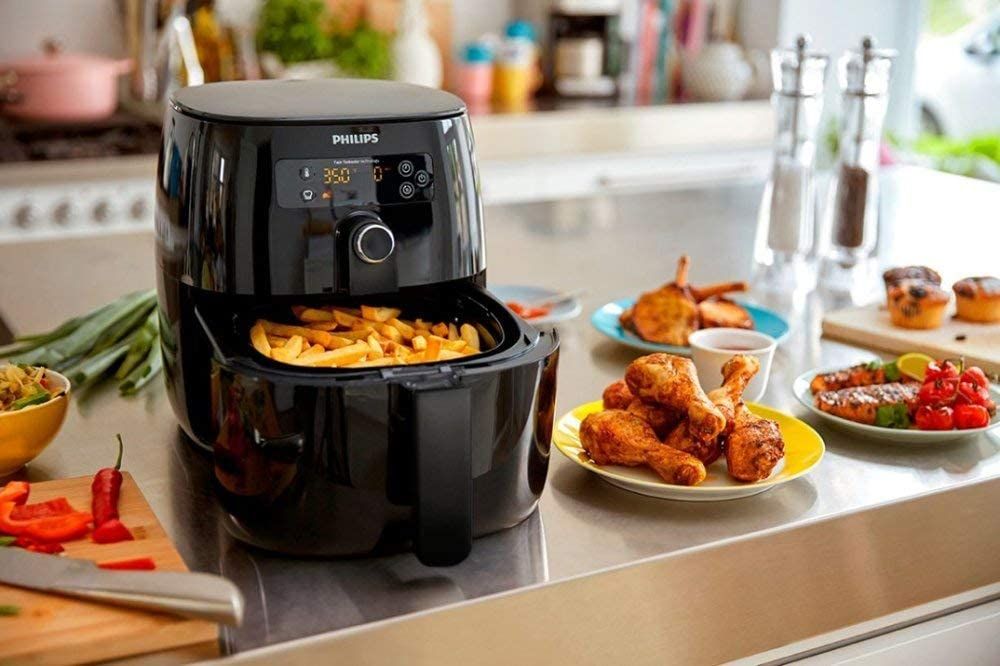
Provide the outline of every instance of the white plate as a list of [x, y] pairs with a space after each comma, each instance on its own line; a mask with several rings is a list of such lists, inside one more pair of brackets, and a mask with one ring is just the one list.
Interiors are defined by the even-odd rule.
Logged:
[[553, 443], [567, 458], [612, 484], [629, 491], [655, 498], [697, 502], [720, 501], [753, 496], [787, 482], [807, 473], [820, 462], [825, 451], [823, 440], [815, 430], [799, 419], [774, 409], [752, 403], [747, 403], [751, 411], [760, 416], [774, 420], [778, 423], [785, 443], [785, 455], [767, 479], [752, 483], [741, 483], [728, 475], [724, 456], [707, 467], [707, 479], [697, 486], [670, 485], [648, 468], [595, 464], [584, 451], [579, 439], [579, 424], [588, 414], [601, 411], [603, 403], [599, 400], [581, 405], [559, 418], [553, 434]]
[[[529, 304], [559, 297], [562, 292], [556, 290], [543, 287], [524, 285], [488, 285], [488, 289], [492, 294], [505, 303], [512, 301], [518, 301]], [[580, 315], [583, 309], [580, 301], [576, 296], [557, 303], [547, 315], [525, 320], [536, 326], [550, 325], [561, 322], [570, 320]]]
[[[912, 446], [930, 446], [952, 442], [987, 432], [1000, 426], [1000, 413], [995, 415], [988, 426], [976, 429], [939, 431], [927, 431], [915, 429], [896, 429], [858, 423], [824, 412], [815, 406], [812, 393], [809, 387], [811, 380], [818, 374], [836, 371], [842, 368], [832, 368], [807, 371], [794, 380], [792, 390], [798, 400], [813, 413], [842, 429], [869, 439], [892, 442], [896, 444]], [[1000, 399], [1000, 393], [994, 385], [989, 388], [995, 400]]]

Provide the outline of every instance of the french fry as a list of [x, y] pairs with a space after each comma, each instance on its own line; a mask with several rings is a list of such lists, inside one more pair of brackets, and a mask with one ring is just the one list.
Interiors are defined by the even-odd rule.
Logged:
[[251, 328], [250, 333], [251, 341], [256, 350], [264, 356], [270, 357], [272, 349], [261, 321], [257, 321]]
[[369, 345], [370, 349], [368, 356], [373, 359], [381, 358], [385, 355], [382, 347], [378, 340], [372, 334], [367, 339], [367, 344]]
[[403, 336], [396, 328], [388, 324], [382, 324], [376, 329], [380, 334], [386, 338], [394, 342], [399, 343], [403, 341]]
[[439, 337], [433, 336], [428, 339], [426, 348], [423, 353], [424, 360], [429, 361], [437, 360], [440, 354], [442, 347], [442, 339]]
[[[331, 331], [337, 329], [340, 325], [334, 320], [329, 321], [324, 321], [310, 322], [306, 324], [306, 327], [316, 330], [325, 331]], [[337, 335], [340, 335], [339, 331]]]
[[288, 338], [278, 336], [268, 335], [267, 336], [268, 341], [272, 348], [278, 347], [282, 347], [288, 342]]
[[272, 357], [276, 360], [287, 362], [297, 359], [302, 351], [304, 340], [301, 336], [296, 335], [289, 338], [287, 343], [283, 346], [272, 350]]
[[442, 348], [450, 351], [461, 352], [468, 347], [466, 341], [461, 339], [457, 340], [450, 340], [446, 341], [442, 344]]
[[262, 319], [263, 326], [266, 332], [273, 335], [278, 335], [290, 338], [297, 335], [313, 344], [319, 344], [329, 349], [337, 349], [351, 344], [350, 340], [340, 337], [324, 331], [320, 331], [306, 327], [273, 323]]
[[447, 349], [442, 349], [439, 355], [438, 360], [452, 360], [458, 358], [460, 358], [464, 355], [460, 352]]
[[417, 335], [412, 338], [411, 343], [414, 349], [418, 351], [422, 351], [426, 349], [427, 345], [427, 337], [421, 335]]
[[448, 334], [448, 327], [444, 322], [433, 325], [430, 330], [433, 334], [443, 338], [447, 338]]
[[334, 309], [332, 312], [337, 323], [348, 328], [352, 328], [355, 323], [365, 323], [365, 320], [360, 317], [341, 309]]
[[414, 327], [403, 321], [395, 317], [388, 320], [387, 323], [392, 326], [397, 330], [398, 330], [404, 340], [409, 341], [414, 337], [415, 333]]
[[360, 341], [348, 346], [325, 352], [303, 359], [297, 358], [290, 361], [292, 364], [319, 367], [334, 367], [343, 366], [364, 359], [371, 350], [366, 341]]
[[342, 366], [343, 367], [377, 367], [398, 365], [398, 363], [396, 359], [392, 357], [379, 357], [381, 358], [376, 358], [359, 361]]
[[457, 326], [453, 323], [448, 323], [448, 331], [447, 340], [456, 340], [460, 339], [459, 330]]
[[298, 359], [307, 359], [319, 355], [327, 350], [321, 345], [316, 344], [311, 346], [307, 349], [304, 350], [299, 354]]
[[311, 308], [305, 308], [300, 312], [296, 313], [297, 317], [304, 322], [310, 323], [315, 322], [323, 322], [336, 321], [333, 313], [326, 310]]
[[361, 305], [361, 315], [363, 319], [383, 323], [389, 320], [397, 317], [401, 314], [401, 310], [395, 308], [375, 307]]
[[462, 324], [461, 329], [461, 337], [467, 344], [470, 347], [476, 351], [480, 351], [480, 339], [476, 328], [468, 324]]

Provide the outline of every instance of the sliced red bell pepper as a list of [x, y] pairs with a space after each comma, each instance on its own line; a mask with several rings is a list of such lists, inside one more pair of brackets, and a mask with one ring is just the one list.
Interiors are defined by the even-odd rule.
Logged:
[[61, 542], [73, 540], [84, 536], [87, 532], [92, 518], [89, 513], [79, 512], [64, 515], [25, 520], [16, 520], [12, 518], [12, 512], [16, 505], [13, 501], [0, 503], [0, 532], [18, 536], [25, 536], [31, 539], [44, 542]]
[[27, 482], [19, 481], [10, 481], [0, 491], [0, 502], [13, 502], [17, 504], [24, 504], [27, 500], [31, 488]]
[[29, 520], [48, 517], [67, 515], [76, 512], [65, 497], [59, 497], [54, 499], [39, 503], [18, 505], [11, 511], [11, 518], [14, 520]]
[[51, 543], [39, 542], [24, 536], [18, 536], [13, 545], [29, 551], [48, 554], [55, 554], [63, 552], [64, 548], [60, 543], [54, 542]]
[[154, 560], [150, 557], [138, 557], [136, 558], [101, 562], [97, 565], [99, 568], [113, 570], [155, 570], [156, 566]]
[[102, 544], [108, 544], [134, 540], [134, 537], [128, 528], [118, 519], [112, 519], [96, 527], [91, 534], [91, 538], [95, 543]]

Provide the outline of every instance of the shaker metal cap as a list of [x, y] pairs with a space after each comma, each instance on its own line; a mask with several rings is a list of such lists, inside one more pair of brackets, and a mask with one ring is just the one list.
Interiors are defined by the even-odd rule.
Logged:
[[808, 50], [811, 40], [808, 35], [798, 35], [794, 48], [771, 50], [771, 63], [774, 91], [781, 94], [799, 96], [814, 96], [823, 94], [827, 66], [829, 59], [827, 54]]
[[862, 39], [859, 49], [845, 52], [839, 61], [839, 78], [841, 87], [845, 93], [864, 95], [881, 95], [888, 91], [892, 61], [898, 53], [892, 49], [875, 49], [875, 40], [868, 35]]

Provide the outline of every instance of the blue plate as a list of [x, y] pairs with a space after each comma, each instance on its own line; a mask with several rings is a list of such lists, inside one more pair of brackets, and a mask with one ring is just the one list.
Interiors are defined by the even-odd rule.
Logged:
[[[593, 313], [591, 323], [602, 334], [622, 344], [641, 350], [686, 355], [690, 353], [690, 347], [648, 342], [623, 329], [619, 322], [620, 315], [636, 301], [632, 298], [624, 298], [606, 304]], [[783, 317], [771, 310], [741, 302], [740, 304], [749, 312], [754, 322], [754, 329], [773, 337], [780, 344], [789, 334], [789, 324]]]

